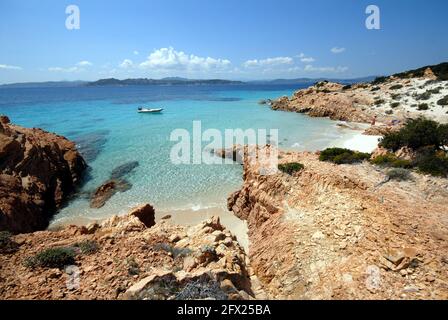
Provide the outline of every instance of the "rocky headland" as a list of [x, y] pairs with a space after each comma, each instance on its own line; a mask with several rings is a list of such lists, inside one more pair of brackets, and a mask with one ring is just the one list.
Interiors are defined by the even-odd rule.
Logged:
[[74, 143], [60, 136], [36, 128], [30, 129], [11, 124], [7, 116], [1, 116], [0, 121], [0, 230], [8, 230], [14, 233], [30, 232], [45, 229], [54, 212], [63, 205], [64, 201], [69, 197], [81, 182], [83, 173], [87, 166], [84, 160], [77, 150]]
[[448, 179], [412, 173], [412, 178], [406, 181], [396, 181], [387, 178], [386, 171], [365, 161], [361, 163], [340, 165], [319, 160], [319, 155], [314, 153], [280, 152], [280, 164], [301, 163], [303, 168], [291, 174], [280, 171], [272, 175], [260, 175], [260, 163], [244, 160], [244, 182], [242, 188], [228, 198], [228, 208], [241, 218], [248, 221], [250, 244], [249, 255], [252, 267], [270, 298], [279, 299], [448, 299], [448, 225], [446, 204], [448, 197]]
[[[386, 77], [381, 77], [370, 83], [361, 83], [350, 85], [321, 81], [306, 89], [299, 90], [290, 97], [283, 97], [271, 101], [270, 105], [273, 110], [279, 110], [303, 113], [313, 117], [327, 117], [336, 120], [365, 123], [371, 123], [376, 116], [376, 125], [367, 130], [365, 134], [376, 135], [381, 135], [396, 129], [409, 118], [416, 118], [422, 116], [443, 123], [448, 123], [448, 63], [443, 63], [435, 66], [430, 66]], [[395, 120], [394, 127], [390, 124]]]

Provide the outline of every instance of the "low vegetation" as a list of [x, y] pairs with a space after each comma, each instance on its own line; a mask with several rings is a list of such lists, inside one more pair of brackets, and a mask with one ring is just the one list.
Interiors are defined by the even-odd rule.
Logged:
[[427, 68], [430, 68], [439, 81], [448, 80], [448, 64], [447, 62], [431, 66], [427, 66], [413, 70], [408, 71], [396, 74], [394, 76], [401, 79], [419, 77], [423, 77]]
[[380, 105], [384, 103], [385, 101], [382, 99], [378, 99], [374, 101], [375, 106], [376, 105]]
[[192, 252], [192, 250], [188, 248], [176, 248], [171, 245], [167, 243], [159, 243], [154, 246], [154, 249], [158, 251], [164, 251], [170, 253], [174, 259], [178, 257], [185, 257], [189, 256]]
[[406, 125], [397, 132], [389, 133], [384, 136], [380, 143], [380, 146], [395, 151], [403, 147], [408, 147], [414, 150], [417, 150], [423, 147], [430, 146], [434, 146], [435, 150], [442, 147], [443, 141], [442, 132], [445, 125], [440, 125], [435, 121], [421, 117], [417, 119], [412, 119], [407, 122]]
[[6, 231], [1, 231], [0, 234], [0, 254], [3, 254], [12, 253], [18, 250], [18, 244], [12, 240], [12, 235], [10, 232]]
[[399, 84], [395, 85], [394, 85], [390, 87], [390, 90], [398, 90], [403, 88], [403, 85]]
[[444, 177], [448, 176], [448, 158], [445, 152], [441, 151], [437, 152], [433, 152], [432, 150], [427, 150], [419, 155], [415, 161], [415, 165], [418, 171], [435, 176], [439, 176]]
[[295, 162], [291, 163], [279, 164], [278, 167], [279, 170], [290, 175], [294, 174], [294, 173], [302, 170], [303, 168], [304, 170], [304, 165], [300, 163]]
[[[446, 149], [448, 144], [448, 124], [440, 124], [432, 120], [421, 118], [417, 119], [409, 120], [405, 126], [397, 132], [386, 134], [380, 143], [380, 146], [393, 151], [396, 151], [403, 147], [409, 148], [415, 151], [417, 155], [410, 163], [410, 166], [417, 169], [418, 171], [436, 176], [448, 176], [448, 158]], [[372, 160], [378, 162], [375, 164], [388, 163], [394, 163], [395, 160], [389, 156]]]
[[396, 168], [411, 168], [412, 166], [411, 161], [398, 158], [395, 154], [391, 153], [386, 153], [388, 154], [378, 156], [371, 160], [371, 163], [377, 165]]
[[409, 181], [414, 179], [409, 171], [409, 170], [401, 168], [391, 168], [393, 169], [389, 169], [386, 173], [387, 177], [391, 180], [400, 181]]
[[228, 300], [228, 296], [222, 289], [217, 281], [203, 277], [196, 280], [188, 282], [177, 294], [175, 298], [177, 300], [202, 300], [206, 299], [219, 300]]
[[127, 266], [128, 274], [132, 276], [134, 275], [138, 275], [140, 272], [139, 266], [134, 257], [131, 257], [126, 260], [126, 261]]
[[73, 248], [65, 247], [59, 247], [55, 248], [46, 249], [38, 253], [34, 256], [27, 258], [25, 262], [25, 266], [33, 269], [37, 267], [48, 268], [59, 268], [61, 269], [68, 265], [72, 265], [75, 264], [75, 252]]
[[350, 164], [357, 163], [361, 162], [370, 158], [371, 154], [367, 153], [364, 153], [347, 149], [341, 148], [328, 148], [320, 152], [319, 160], [321, 161], [332, 162], [338, 164]]
[[396, 108], [400, 106], [400, 103], [398, 102], [395, 102], [391, 103], [390, 107], [391, 105], [391, 108]]
[[418, 100], [429, 100], [431, 97], [431, 93], [430, 91], [426, 91], [426, 92], [416, 95], [415, 99]]
[[444, 106], [448, 105], [448, 96], [445, 96], [445, 97], [437, 101], [437, 104], [443, 106]]
[[83, 254], [88, 255], [93, 254], [99, 251], [99, 246], [97, 242], [93, 240], [85, 240], [85, 241], [78, 243], [74, 245], [74, 248], [79, 248], [80, 252]]
[[417, 110], [422, 111], [428, 110], [429, 108], [428, 104], [426, 103], [421, 103], [423, 104], [419, 104], [417, 107]]

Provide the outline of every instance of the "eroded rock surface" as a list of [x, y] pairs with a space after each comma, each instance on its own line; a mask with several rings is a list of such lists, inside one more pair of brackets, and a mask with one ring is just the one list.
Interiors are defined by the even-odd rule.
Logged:
[[228, 206], [238, 217], [247, 220], [249, 228], [251, 265], [271, 298], [304, 299], [448, 299], [448, 209], [448, 180], [412, 173], [414, 181], [380, 183], [385, 181], [384, 170], [367, 163], [352, 165], [338, 165], [319, 161], [316, 153], [288, 153], [280, 152], [280, 163], [301, 162], [306, 168], [291, 175], [279, 172], [273, 175], [260, 175], [259, 164], [244, 161], [244, 186], [228, 198]]
[[[212, 218], [194, 227], [185, 227], [173, 225], [165, 221], [156, 224], [148, 223], [148, 218], [154, 217], [152, 207], [146, 204], [123, 217], [115, 216], [101, 223], [82, 227], [71, 226], [58, 231], [46, 231], [13, 236], [11, 240], [19, 246], [17, 251], [7, 254], [0, 254], [1, 277], [0, 286], [0, 299], [203, 299], [207, 298], [226, 299], [252, 299], [252, 291], [247, 257], [233, 235], [221, 225], [219, 218]], [[31, 269], [23, 264], [28, 258], [45, 249], [59, 247], [73, 248], [87, 240], [97, 242], [98, 250], [89, 254], [77, 253], [75, 265], [68, 268], [55, 269], [39, 268]], [[78, 282], [70, 282], [74, 275]]]
[[80, 182], [84, 171], [87, 166], [84, 160], [78, 152], [74, 143], [61, 136], [46, 132], [40, 129], [29, 129], [11, 124], [6, 116], [2, 116], [0, 120], [0, 230], [8, 230], [15, 233], [24, 232], [30, 232], [43, 229], [48, 225], [49, 220], [55, 211], [59, 208]]

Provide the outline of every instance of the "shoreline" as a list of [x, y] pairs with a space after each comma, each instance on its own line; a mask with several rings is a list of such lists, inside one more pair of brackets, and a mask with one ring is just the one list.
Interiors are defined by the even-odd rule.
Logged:
[[[165, 221], [173, 225], [180, 225], [186, 227], [194, 226], [215, 216], [219, 217], [223, 226], [235, 235], [238, 241], [245, 251], [249, 253], [249, 244], [248, 229], [246, 221], [242, 220], [237, 217], [230, 211], [221, 207], [209, 207], [197, 210], [192, 209], [164, 210], [156, 210], [155, 217], [157, 223]], [[124, 213], [119, 213], [111, 214], [110, 216], [97, 219], [79, 216], [73, 217], [68, 217], [51, 222], [46, 231], [57, 231], [69, 226], [86, 226], [95, 223], [100, 223], [109, 219], [113, 216], [117, 216], [121, 217], [126, 215], [132, 208], [128, 208]], [[162, 219], [167, 216], [171, 217], [167, 219]]]

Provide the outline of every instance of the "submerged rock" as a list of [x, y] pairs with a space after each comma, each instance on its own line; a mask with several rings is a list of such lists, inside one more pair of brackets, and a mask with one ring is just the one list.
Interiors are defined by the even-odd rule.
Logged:
[[79, 151], [84, 158], [87, 162], [91, 162], [95, 160], [101, 152], [104, 146], [107, 141], [107, 135], [109, 134], [109, 130], [100, 130], [79, 136], [74, 139]]
[[91, 208], [102, 208], [105, 204], [115, 193], [128, 191], [133, 186], [125, 180], [110, 180], [105, 183], [96, 189], [94, 193], [91, 198], [90, 205]]
[[29, 129], [10, 124], [7, 116], [1, 116], [0, 121], [0, 230], [8, 230], [14, 233], [30, 232], [46, 228], [51, 217], [56, 210], [60, 208], [69, 195], [74, 191], [76, 186], [80, 183], [83, 173], [87, 166], [84, 160], [77, 150], [74, 143], [61, 136], [46, 132], [40, 129]]
[[112, 180], [121, 178], [133, 171], [133, 170], [139, 166], [139, 162], [137, 161], [132, 161], [127, 163], [126, 163], [117, 167], [114, 169], [113, 170], [110, 177]]

